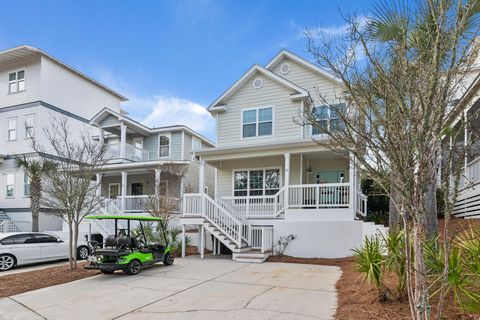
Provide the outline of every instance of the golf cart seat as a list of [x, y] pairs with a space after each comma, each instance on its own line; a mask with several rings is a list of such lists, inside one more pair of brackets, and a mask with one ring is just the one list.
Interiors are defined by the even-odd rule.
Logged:
[[125, 236], [116, 237], [110, 234], [105, 241], [105, 248], [101, 248], [97, 249], [95, 253], [96, 255], [111, 256], [121, 256], [130, 254], [132, 252], [128, 249], [130, 242], [129, 237]]

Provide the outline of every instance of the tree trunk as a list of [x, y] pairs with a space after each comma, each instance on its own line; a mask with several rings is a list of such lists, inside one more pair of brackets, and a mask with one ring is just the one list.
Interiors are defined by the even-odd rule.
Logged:
[[399, 199], [397, 190], [391, 186], [390, 191], [389, 212], [389, 232], [392, 233], [398, 232], [400, 229], [400, 219], [399, 212], [397, 207], [399, 204]]
[[413, 230], [414, 258], [414, 284], [413, 282], [414, 290], [415, 320], [426, 320], [430, 319], [430, 309], [429, 296], [426, 278], [426, 269], [424, 259], [424, 252], [423, 248], [425, 239], [425, 228], [422, 222], [414, 222]]
[[73, 262], [72, 246], [73, 240], [73, 230], [72, 221], [70, 220], [68, 221], [69, 227], [69, 261], [70, 269], [72, 270], [74, 269]]
[[425, 228], [426, 239], [430, 241], [436, 239], [438, 232], [438, 226], [437, 207], [436, 184], [436, 178], [431, 181], [427, 187], [425, 195], [425, 208], [426, 212], [424, 224]]
[[39, 230], [39, 214], [40, 210], [41, 188], [41, 177], [39, 176], [33, 176], [32, 178], [31, 176], [30, 187], [30, 206], [32, 217], [32, 232], [38, 232]]
[[78, 237], [79, 223], [79, 218], [80, 214], [78, 213], [77, 212], [77, 216], [74, 222], [74, 241], [72, 249], [73, 253], [74, 261], [73, 265], [73, 269], [77, 269], [77, 253]]

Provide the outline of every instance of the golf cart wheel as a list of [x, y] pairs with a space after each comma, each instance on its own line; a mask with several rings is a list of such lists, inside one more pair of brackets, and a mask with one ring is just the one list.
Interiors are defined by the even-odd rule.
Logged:
[[4, 254], [0, 255], [0, 271], [5, 271], [9, 270], [15, 266], [16, 262], [16, 260], [14, 256], [7, 254]]
[[84, 246], [79, 246], [77, 250], [77, 256], [79, 260], [84, 260], [88, 258], [90, 251], [88, 247]]
[[174, 260], [174, 256], [170, 252], [165, 255], [163, 263], [168, 266], [173, 264]]
[[130, 261], [125, 271], [126, 273], [130, 275], [134, 275], [138, 274], [141, 270], [142, 267], [140, 261], [135, 259], [135, 260]]
[[102, 270], [100, 271], [104, 274], [113, 274], [114, 272], [114, 270]]

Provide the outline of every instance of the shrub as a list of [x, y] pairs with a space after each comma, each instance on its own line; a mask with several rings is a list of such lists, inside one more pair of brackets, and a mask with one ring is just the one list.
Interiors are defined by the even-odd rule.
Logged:
[[274, 246], [273, 251], [274, 255], [281, 257], [283, 256], [286, 249], [290, 242], [296, 239], [297, 237], [296, 235], [292, 234], [291, 234], [287, 236], [281, 236], [276, 242]]

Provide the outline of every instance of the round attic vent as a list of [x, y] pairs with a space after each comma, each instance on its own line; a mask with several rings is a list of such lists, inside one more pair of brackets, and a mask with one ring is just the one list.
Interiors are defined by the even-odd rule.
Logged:
[[257, 89], [261, 88], [263, 84], [263, 80], [260, 78], [255, 78], [253, 81], [252, 86], [253, 84], [253, 88]]
[[291, 67], [290, 64], [286, 63], [283, 63], [280, 68], [280, 70], [282, 74], [286, 74], [290, 72]]

